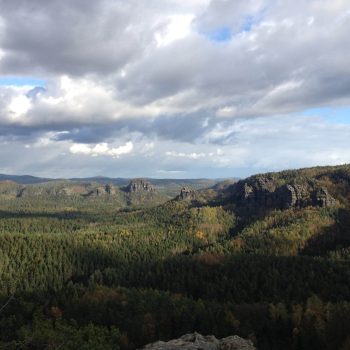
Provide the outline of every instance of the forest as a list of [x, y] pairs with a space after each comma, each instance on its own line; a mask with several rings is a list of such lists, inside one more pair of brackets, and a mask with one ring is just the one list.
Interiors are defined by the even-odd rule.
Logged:
[[50, 187], [59, 185], [50, 183], [32, 185], [26, 196], [13, 196], [8, 189], [18, 185], [6, 182], [0, 186], [0, 349], [135, 349], [157, 340], [168, 340], [193, 331], [222, 337], [236, 334], [252, 340], [259, 350], [301, 349], [350, 350], [350, 165], [335, 167], [320, 167], [257, 175], [235, 182], [229, 181], [209, 187], [183, 191], [186, 195], [159, 200], [160, 196], [139, 195], [137, 201], [117, 188], [116, 194], [87, 197], [78, 193], [38, 191], [36, 186]]

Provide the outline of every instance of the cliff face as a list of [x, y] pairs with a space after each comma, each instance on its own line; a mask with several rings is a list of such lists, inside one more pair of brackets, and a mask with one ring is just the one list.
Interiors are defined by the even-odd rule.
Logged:
[[183, 187], [180, 192], [179, 199], [184, 200], [195, 200], [196, 198], [196, 192], [192, 189], [188, 187]]
[[266, 209], [277, 209], [300, 208], [309, 206], [322, 207], [330, 207], [335, 205], [336, 201], [329, 193], [325, 187], [318, 185], [316, 181], [292, 181], [282, 184], [280, 179], [275, 179], [268, 176], [261, 175], [252, 177], [238, 182], [232, 186], [231, 190], [233, 202], [240, 208], [246, 212], [251, 213]]
[[215, 336], [203, 336], [197, 333], [189, 334], [183, 336], [178, 339], [172, 340], [168, 342], [159, 341], [145, 346], [143, 349], [146, 350], [174, 350], [178, 349], [193, 350], [255, 350], [255, 348], [250, 340], [246, 340], [237, 336], [232, 336], [218, 340]]
[[134, 179], [136, 180], [132, 180], [127, 187], [127, 192], [131, 193], [136, 192], [152, 192], [155, 190], [152, 184], [148, 181], [141, 179]]
[[109, 184], [107, 184], [103, 186], [99, 186], [95, 188], [88, 193], [88, 196], [105, 196], [114, 195], [116, 194], [116, 190], [114, 186]]

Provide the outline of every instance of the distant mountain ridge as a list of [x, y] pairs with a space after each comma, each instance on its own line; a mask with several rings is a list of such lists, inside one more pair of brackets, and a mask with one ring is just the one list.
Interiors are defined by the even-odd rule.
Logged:
[[217, 184], [219, 180], [207, 179], [155, 179], [141, 178], [135, 179], [99, 177], [63, 179], [57, 179], [43, 178], [27, 175], [0, 175], [0, 200], [15, 200], [19, 199], [31, 202], [36, 201], [52, 201], [64, 203], [69, 203], [74, 206], [77, 201], [88, 204], [92, 200], [95, 202], [107, 201], [113, 204], [117, 208], [122, 208], [140, 206], [152, 206], [161, 204], [176, 197], [180, 192], [182, 188], [190, 188], [194, 191], [211, 188]]
[[[119, 187], [126, 186], [135, 178], [123, 178], [119, 177], [115, 178], [100, 176], [81, 178], [73, 177], [75, 178], [54, 178], [38, 177], [30, 175], [16, 175], [0, 174], [0, 181], [12, 181], [18, 184], [38, 184], [47, 182], [58, 181], [71, 181], [80, 183], [93, 182], [103, 184], [110, 183]], [[176, 184], [179, 186], [191, 186], [191, 185], [195, 188], [201, 188], [210, 187], [222, 181], [226, 180], [226, 178], [218, 179], [209, 179], [205, 178], [191, 179], [173, 179], [169, 178], [165, 179], [150, 178], [146, 177], [142, 177], [142, 179], [146, 180], [156, 186], [167, 186], [171, 184]]]
[[50, 181], [54, 181], [54, 179], [37, 177], [29, 175], [14, 175], [0, 174], [0, 181], [11, 181], [15, 182], [19, 184], [33, 184], [46, 182]]

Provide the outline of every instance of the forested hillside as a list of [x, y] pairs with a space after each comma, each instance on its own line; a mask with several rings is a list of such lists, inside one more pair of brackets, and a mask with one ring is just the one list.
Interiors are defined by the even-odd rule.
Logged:
[[183, 188], [175, 198], [158, 200], [157, 189], [139, 180], [124, 189], [108, 184], [59, 183], [26, 187], [27, 194], [21, 194], [22, 185], [11, 182], [2, 183], [0, 201], [0, 349], [133, 349], [159, 339], [169, 340], [194, 331], [222, 338], [234, 334], [251, 339], [260, 350], [301, 349], [345, 350], [350, 348], [350, 165], [296, 170], [257, 175], [237, 182], [227, 181], [206, 189]]
[[35, 209], [43, 208], [70, 209], [91, 208], [96, 211], [96, 207], [101, 207], [109, 206], [115, 209], [119, 209], [127, 207], [131, 208], [153, 206], [164, 203], [178, 195], [181, 189], [188, 186], [195, 190], [200, 190], [217, 184], [219, 180], [201, 179], [186, 179], [182, 180], [156, 179], [131, 179], [115, 178], [117, 179], [99, 177], [83, 179], [61, 180], [45, 179], [29, 176], [0, 175], [0, 201], [5, 201], [5, 206], [12, 206], [17, 209], [22, 206], [25, 208], [32, 207], [35, 202]]

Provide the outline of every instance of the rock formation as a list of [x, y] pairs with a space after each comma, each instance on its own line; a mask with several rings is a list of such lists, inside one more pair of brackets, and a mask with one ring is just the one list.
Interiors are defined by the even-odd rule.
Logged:
[[331, 196], [326, 188], [322, 187], [317, 189], [313, 192], [313, 203], [320, 207], [330, 207], [335, 205], [337, 201]]
[[166, 342], [160, 341], [147, 345], [142, 349], [147, 350], [174, 350], [178, 349], [191, 350], [256, 350], [253, 344], [250, 340], [246, 340], [240, 337], [236, 336], [232, 336], [218, 340], [215, 336], [203, 336], [197, 333], [193, 333], [191, 334], [187, 334], [177, 339]]
[[183, 187], [180, 192], [179, 199], [184, 200], [192, 200], [196, 199], [197, 195], [196, 196], [196, 191], [188, 187]]
[[155, 190], [152, 184], [148, 181], [141, 179], [135, 179], [131, 181], [127, 187], [126, 190], [131, 193], [136, 192], [152, 192]]
[[88, 196], [102, 196], [115, 195], [116, 193], [116, 191], [113, 185], [107, 184], [105, 185], [99, 186], [91, 190], [88, 194]]
[[287, 182], [267, 176], [261, 175], [249, 178], [238, 182], [232, 186], [232, 196], [231, 200], [236, 204], [237, 208], [250, 213], [268, 209], [277, 209], [300, 208], [309, 206], [322, 207], [329, 207], [333, 206], [338, 202], [331, 196], [326, 188], [318, 185], [317, 181], [309, 181], [305, 179], [297, 181], [294, 180]]

